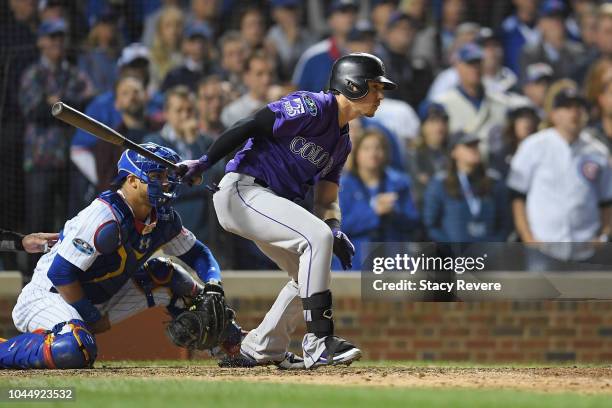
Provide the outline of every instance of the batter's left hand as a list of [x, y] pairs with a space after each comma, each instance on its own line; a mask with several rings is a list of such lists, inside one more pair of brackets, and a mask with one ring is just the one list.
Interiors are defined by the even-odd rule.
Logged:
[[334, 254], [338, 257], [344, 270], [350, 269], [352, 266], [352, 259], [355, 253], [355, 247], [349, 239], [347, 235], [338, 229], [331, 229], [334, 237], [333, 250]]

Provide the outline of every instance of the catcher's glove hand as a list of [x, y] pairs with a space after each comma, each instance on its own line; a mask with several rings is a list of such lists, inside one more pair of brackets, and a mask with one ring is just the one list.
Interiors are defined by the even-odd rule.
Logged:
[[213, 283], [207, 283], [199, 294], [194, 297], [192, 306], [187, 310], [181, 313], [170, 322], [166, 330], [169, 337], [174, 344], [180, 347], [191, 349], [204, 350], [211, 349], [223, 341], [227, 333], [226, 329], [233, 320], [235, 313], [225, 302], [223, 289], [220, 285]]

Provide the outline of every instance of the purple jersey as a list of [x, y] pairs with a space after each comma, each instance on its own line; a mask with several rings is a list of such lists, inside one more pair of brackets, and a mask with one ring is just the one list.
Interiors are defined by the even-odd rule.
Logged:
[[310, 186], [321, 180], [325, 180], [338, 183], [342, 169], [351, 150], [351, 144], [348, 132], [348, 125], [340, 129], [338, 121], [338, 108], [336, 99], [332, 93], [298, 91], [288, 95], [275, 102], [268, 104], [268, 108], [275, 113], [276, 117], [273, 129], [273, 135], [262, 135], [256, 138], [251, 137], [246, 144], [226, 166], [226, 172], [236, 172], [246, 174], [265, 181], [272, 190], [280, 196], [292, 200], [304, 198]]

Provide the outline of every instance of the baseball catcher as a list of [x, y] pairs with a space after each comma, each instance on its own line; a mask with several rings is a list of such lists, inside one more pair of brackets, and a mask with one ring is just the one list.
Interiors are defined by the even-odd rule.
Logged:
[[[241, 331], [234, 321], [234, 313], [225, 303], [219, 266], [209, 249], [182, 225], [180, 216], [171, 206], [178, 194], [179, 180], [164, 167], [130, 150], [125, 150], [118, 163], [118, 173], [113, 189], [104, 192], [74, 218], [67, 221], [57, 243], [37, 263], [32, 279], [22, 290], [12, 314], [15, 325], [22, 334], [8, 340], [0, 339], [0, 368], [77, 368], [92, 367], [97, 355], [96, 334], [106, 331], [114, 324], [155, 305], [165, 305], [173, 319], [166, 328], [170, 339], [179, 346], [193, 349], [237, 352], [241, 338]], [[173, 150], [151, 143], [141, 145], [146, 149], [175, 163], [181, 159]], [[150, 258], [159, 249], [193, 269], [203, 284], [199, 282], [182, 266], [165, 258]]]

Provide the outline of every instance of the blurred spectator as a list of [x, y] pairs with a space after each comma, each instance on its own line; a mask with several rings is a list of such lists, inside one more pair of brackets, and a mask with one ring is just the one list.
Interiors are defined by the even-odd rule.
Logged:
[[507, 108], [504, 101], [500, 100], [498, 96], [487, 91], [482, 85], [482, 49], [474, 43], [470, 43], [463, 46], [456, 54], [456, 61], [455, 66], [459, 75], [460, 82], [458, 86], [445, 93], [433, 101], [443, 105], [449, 116], [449, 125], [451, 134], [462, 131], [478, 136], [481, 142], [480, 147], [485, 155], [489, 149], [487, 145], [489, 132], [493, 127], [503, 125]]
[[599, 59], [605, 59], [612, 60], [612, 3], [605, 3], [600, 6], [597, 14], [595, 46], [588, 49], [587, 53], [582, 57], [580, 61], [574, 63], [574, 69], [572, 73], [572, 79], [581, 84], [593, 64]]
[[[551, 119], [553, 115], [553, 111], [555, 110], [555, 101], [558, 94], [567, 91], [578, 93], [578, 85], [572, 79], [564, 78], [559, 80], [552, 82], [548, 88], [544, 100], [544, 114], [543, 119], [540, 125], [540, 130], [554, 126]], [[585, 108], [583, 118], [584, 123], [588, 123], [588, 113]]]
[[527, 106], [523, 106], [515, 109], [509, 112], [505, 126], [492, 129], [489, 141], [489, 167], [493, 169], [499, 173], [502, 179], [506, 179], [509, 171], [511, 161], [519, 145], [529, 136], [537, 131], [540, 122], [540, 118], [537, 112], [534, 108]]
[[[574, 0], [585, 5], [584, 10], [576, 17], [580, 17], [576, 22], [576, 26], [578, 29], [578, 37], [574, 39], [581, 42], [588, 52], [592, 49], [596, 49], [597, 45], [597, 27], [598, 9], [596, 6], [594, 1], [590, 0], [585, 1], [583, 0]], [[574, 26], [573, 19], [569, 17], [566, 21], [566, 26]]]
[[219, 17], [220, 5], [218, 0], [190, 0], [191, 6], [187, 19], [187, 25], [198, 24], [206, 25], [212, 34], [213, 38], [217, 38], [221, 27], [219, 27]]
[[400, 143], [401, 151], [405, 152], [409, 143], [416, 138], [419, 132], [420, 122], [418, 117], [414, 109], [404, 101], [385, 97], [381, 102], [373, 118], [374, 120], [382, 125], [395, 135]]
[[585, 45], [583, 29], [584, 29], [584, 18], [590, 14], [594, 14], [594, 10], [596, 9], [597, 0], [569, 0], [571, 7], [571, 14], [566, 18], [565, 22], [566, 30], [572, 40], [581, 42]]
[[548, 89], [552, 82], [553, 78], [553, 71], [549, 64], [541, 63], [537, 63], [527, 66], [522, 88], [523, 94], [528, 98], [530, 102], [537, 111], [540, 118], [544, 118], [545, 114], [544, 107], [545, 99]]
[[517, 85], [518, 81], [517, 75], [510, 69], [503, 65], [504, 58], [502, 46], [499, 37], [494, 34], [493, 30], [487, 27], [480, 29], [478, 39], [478, 43], [482, 46], [483, 50], [482, 68], [483, 74], [483, 84], [488, 91], [492, 93], [507, 93]]
[[25, 25], [29, 28], [32, 33], [36, 33], [37, 21], [37, 0], [9, 0], [9, 4], [12, 15], [15, 21]]
[[[144, 85], [141, 78], [128, 75], [117, 80], [114, 91], [114, 106], [121, 116], [121, 121], [115, 129], [121, 134], [136, 143], [141, 143], [144, 137], [158, 128], [159, 124], [147, 116], [145, 112], [147, 100]], [[97, 191], [101, 192], [109, 189], [112, 181], [117, 174], [117, 163], [124, 149], [123, 147], [114, 145], [110, 143], [97, 143], [93, 149], [97, 178]]]
[[[612, 170], [610, 166], [610, 157], [604, 146], [583, 131], [585, 123], [585, 101], [574, 90], [564, 89], [555, 96], [551, 119], [554, 127], [543, 130], [529, 137], [521, 144], [512, 160], [508, 183], [514, 194], [512, 207], [516, 229], [522, 241], [526, 243], [539, 242], [585, 242], [599, 239], [600, 235], [609, 233], [609, 217], [612, 200]], [[558, 252], [554, 255], [563, 259], [573, 258], [571, 253], [562, 254]]]
[[160, 90], [164, 92], [171, 88], [180, 85], [186, 86], [190, 89], [195, 89], [199, 81], [204, 77], [212, 73], [214, 69], [211, 60], [212, 35], [209, 29], [204, 24], [194, 24], [187, 27], [183, 36], [182, 45], [183, 63], [169, 72], [162, 83]]
[[351, 53], [366, 52], [364, 53], [376, 54], [375, 49], [376, 32], [371, 24], [368, 20], [358, 20], [347, 36], [346, 43], [346, 52]]
[[213, 75], [202, 80], [197, 87], [197, 101], [198, 123], [199, 131], [215, 141], [225, 129], [221, 121], [221, 113], [224, 106], [224, 94], [222, 82], [219, 76]]
[[117, 32], [117, 27], [115, 23], [118, 16], [114, 14], [107, 13], [99, 17], [94, 23], [87, 38], [86, 51], [80, 54], [78, 58], [79, 68], [83, 71], [88, 73], [98, 93], [104, 92], [110, 90], [114, 85], [116, 78], [116, 61], [119, 55], [121, 48], [121, 40]]
[[356, 1], [352, 0], [333, 0], [329, 12], [328, 23], [332, 34], [326, 39], [313, 45], [306, 50], [299, 59], [292, 77], [292, 81], [298, 89], [317, 92], [323, 90], [327, 85], [331, 69], [334, 61], [340, 57], [345, 51], [347, 37], [356, 22], [358, 6]]
[[383, 38], [386, 34], [388, 22], [392, 14], [397, 12], [398, 2], [397, 0], [378, 0], [372, 2], [372, 9], [370, 14], [372, 23], [374, 27], [379, 38]]
[[604, 84], [612, 75], [612, 59], [601, 59], [596, 61], [591, 67], [584, 81], [583, 89], [585, 98], [589, 104], [590, 112], [589, 110], [591, 120], [596, 120], [599, 118], [600, 114], [598, 99], [603, 89], [602, 90]]
[[396, 81], [398, 85], [397, 89], [389, 92], [388, 97], [402, 100], [410, 104], [413, 108], [417, 108], [420, 103], [425, 97], [433, 79], [432, 69], [424, 58], [416, 58], [412, 56], [413, 41], [418, 27], [417, 22], [410, 16], [397, 12], [392, 14], [388, 20], [385, 34], [381, 43], [375, 53], [383, 60], [388, 75]]
[[265, 28], [264, 17], [260, 9], [255, 7], [249, 7], [242, 12], [240, 16], [240, 33], [247, 45], [250, 53], [263, 47], [263, 42], [265, 34]]
[[428, 184], [435, 175], [443, 172], [448, 169], [448, 154], [447, 150], [448, 134], [448, 116], [444, 108], [441, 105], [433, 104], [428, 107], [424, 116], [419, 136], [414, 142], [412, 147], [409, 151], [407, 165], [412, 182], [412, 189], [414, 198], [419, 208], [422, 208], [423, 195]]
[[169, 6], [163, 8], [158, 20], [152, 46], [150, 49], [150, 58], [151, 62], [150, 69], [151, 76], [149, 84], [149, 92], [157, 90], [169, 71], [182, 63], [182, 56], [180, 52], [180, 48], [184, 26], [184, 17], [182, 11], [178, 8], [174, 6]]
[[245, 61], [245, 70], [243, 76], [243, 80], [247, 90], [245, 94], [228, 105], [222, 110], [221, 117], [222, 124], [227, 128], [239, 120], [249, 115], [267, 103], [267, 92], [269, 87], [272, 83], [273, 65], [269, 57], [263, 51], [256, 51]]
[[[145, 46], [149, 48], [153, 46], [154, 37], [157, 30], [159, 19], [164, 10], [169, 7], [180, 7], [181, 3], [181, 0], [161, 0], [161, 6], [158, 10], [151, 13], [147, 16], [144, 23], [144, 27], [141, 41]], [[194, 0], [193, 3], [197, 2]]]
[[28, 122], [25, 134], [24, 162], [26, 201], [26, 217], [27, 229], [58, 230], [61, 222], [65, 219], [67, 210], [66, 201], [70, 170], [68, 157], [71, 128], [54, 119], [50, 114], [52, 104], [62, 101], [78, 109], [82, 109], [89, 98], [93, 97], [94, 87], [87, 75], [65, 59], [65, 39], [68, 30], [63, 20], [49, 20], [42, 23], [38, 30], [38, 45], [41, 55], [40, 60], [25, 71], [22, 78], [19, 99], [21, 109]]
[[423, 219], [430, 240], [437, 242], [494, 242], [505, 241], [511, 231], [511, 221], [509, 215], [508, 194], [503, 182], [485, 170], [478, 147], [479, 139], [475, 134], [460, 132], [451, 135], [450, 146], [450, 167], [447, 174], [435, 176], [430, 182], [425, 193], [423, 212]]
[[400, 6], [400, 10], [405, 13], [411, 16], [418, 24], [418, 30], [420, 31], [430, 23], [429, 18], [428, 12], [428, 8], [430, 8], [430, 3], [433, 3], [429, 0], [402, 0]]
[[501, 38], [504, 50], [504, 65], [513, 70], [514, 73], [518, 75], [521, 71], [520, 58], [522, 49], [526, 46], [534, 46], [540, 41], [541, 35], [537, 27], [537, 1], [531, 0], [512, 0], [516, 10], [513, 15], [509, 16], [503, 21], [501, 29]]
[[[242, 82], [243, 71], [247, 54], [247, 46], [239, 32], [233, 31], [227, 31], [220, 40], [221, 54], [221, 63], [222, 79], [229, 82], [232, 88], [231, 93], [241, 95], [244, 91], [244, 86]], [[229, 99], [233, 99], [234, 95], [231, 95]]]
[[[197, 159], [206, 153], [213, 140], [201, 134], [198, 129], [195, 108], [195, 99], [189, 89], [183, 86], [178, 86], [167, 90], [164, 107], [164, 115], [166, 119], [166, 123], [159, 133], [151, 134], [144, 138], [144, 142], [151, 142], [171, 148], [178, 153], [183, 160]], [[173, 206], [182, 217], [183, 225], [194, 233], [199, 239], [206, 240], [208, 229], [208, 202], [206, 189], [202, 186], [196, 186], [184, 191]], [[210, 173], [219, 171], [218, 165], [204, 174], [207, 181]]]
[[576, 63], [582, 55], [584, 51], [583, 47], [579, 44], [566, 38], [564, 20], [565, 7], [561, 0], [544, 0], [540, 8], [538, 27], [542, 35], [541, 39], [536, 45], [529, 45], [523, 48], [520, 59], [521, 73], [521, 78], [524, 79], [526, 75], [526, 67], [535, 63], [545, 63], [550, 65], [553, 69], [553, 77], [556, 79], [569, 76], [574, 69]]
[[466, 0], [445, 0], [442, 5], [442, 12], [440, 18], [435, 25], [431, 25], [419, 32], [415, 40], [415, 45], [413, 51], [413, 56], [424, 58], [435, 74], [450, 65], [450, 58], [453, 53], [452, 48], [455, 38], [456, 30], [460, 24], [464, 21], [466, 10]]
[[477, 23], [467, 22], [459, 25], [456, 31], [455, 40], [451, 48], [453, 50], [449, 60], [454, 64], [449, 67], [441, 71], [435, 78], [428, 90], [427, 99], [434, 100], [459, 84], [459, 76], [457, 70], [454, 65], [456, 61], [457, 52], [463, 45], [476, 42], [481, 28]]
[[[411, 196], [410, 180], [407, 176], [388, 167], [388, 149], [385, 136], [376, 131], [367, 131], [356, 142], [352, 156], [351, 171], [343, 174], [340, 181], [340, 205], [342, 212], [342, 227], [355, 245], [356, 253], [353, 259], [353, 270], [360, 270], [366, 248], [364, 246], [370, 242], [397, 242], [408, 241], [415, 237], [419, 216]], [[335, 258], [331, 269], [341, 270], [339, 263]]]
[[609, 69], [606, 76], [602, 80], [599, 93], [596, 99], [596, 103], [598, 107], [598, 111], [599, 115], [597, 120], [592, 123], [589, 131], [593, 136], [607, 147], [609, 153], [612, 154], [612, 69]]
[[272, 55], [276, 56], [279, 62], [278, 67], [279, 79], [283, 82], [289, 81], [299, 58], [317, 39], [314, 35], [300, 25], [300, 6], [301, 2], [298, 0], [271, 0], [272, 12], [272, 17], [275, 23], [268, 32], [266, 38], [266, 49]]

